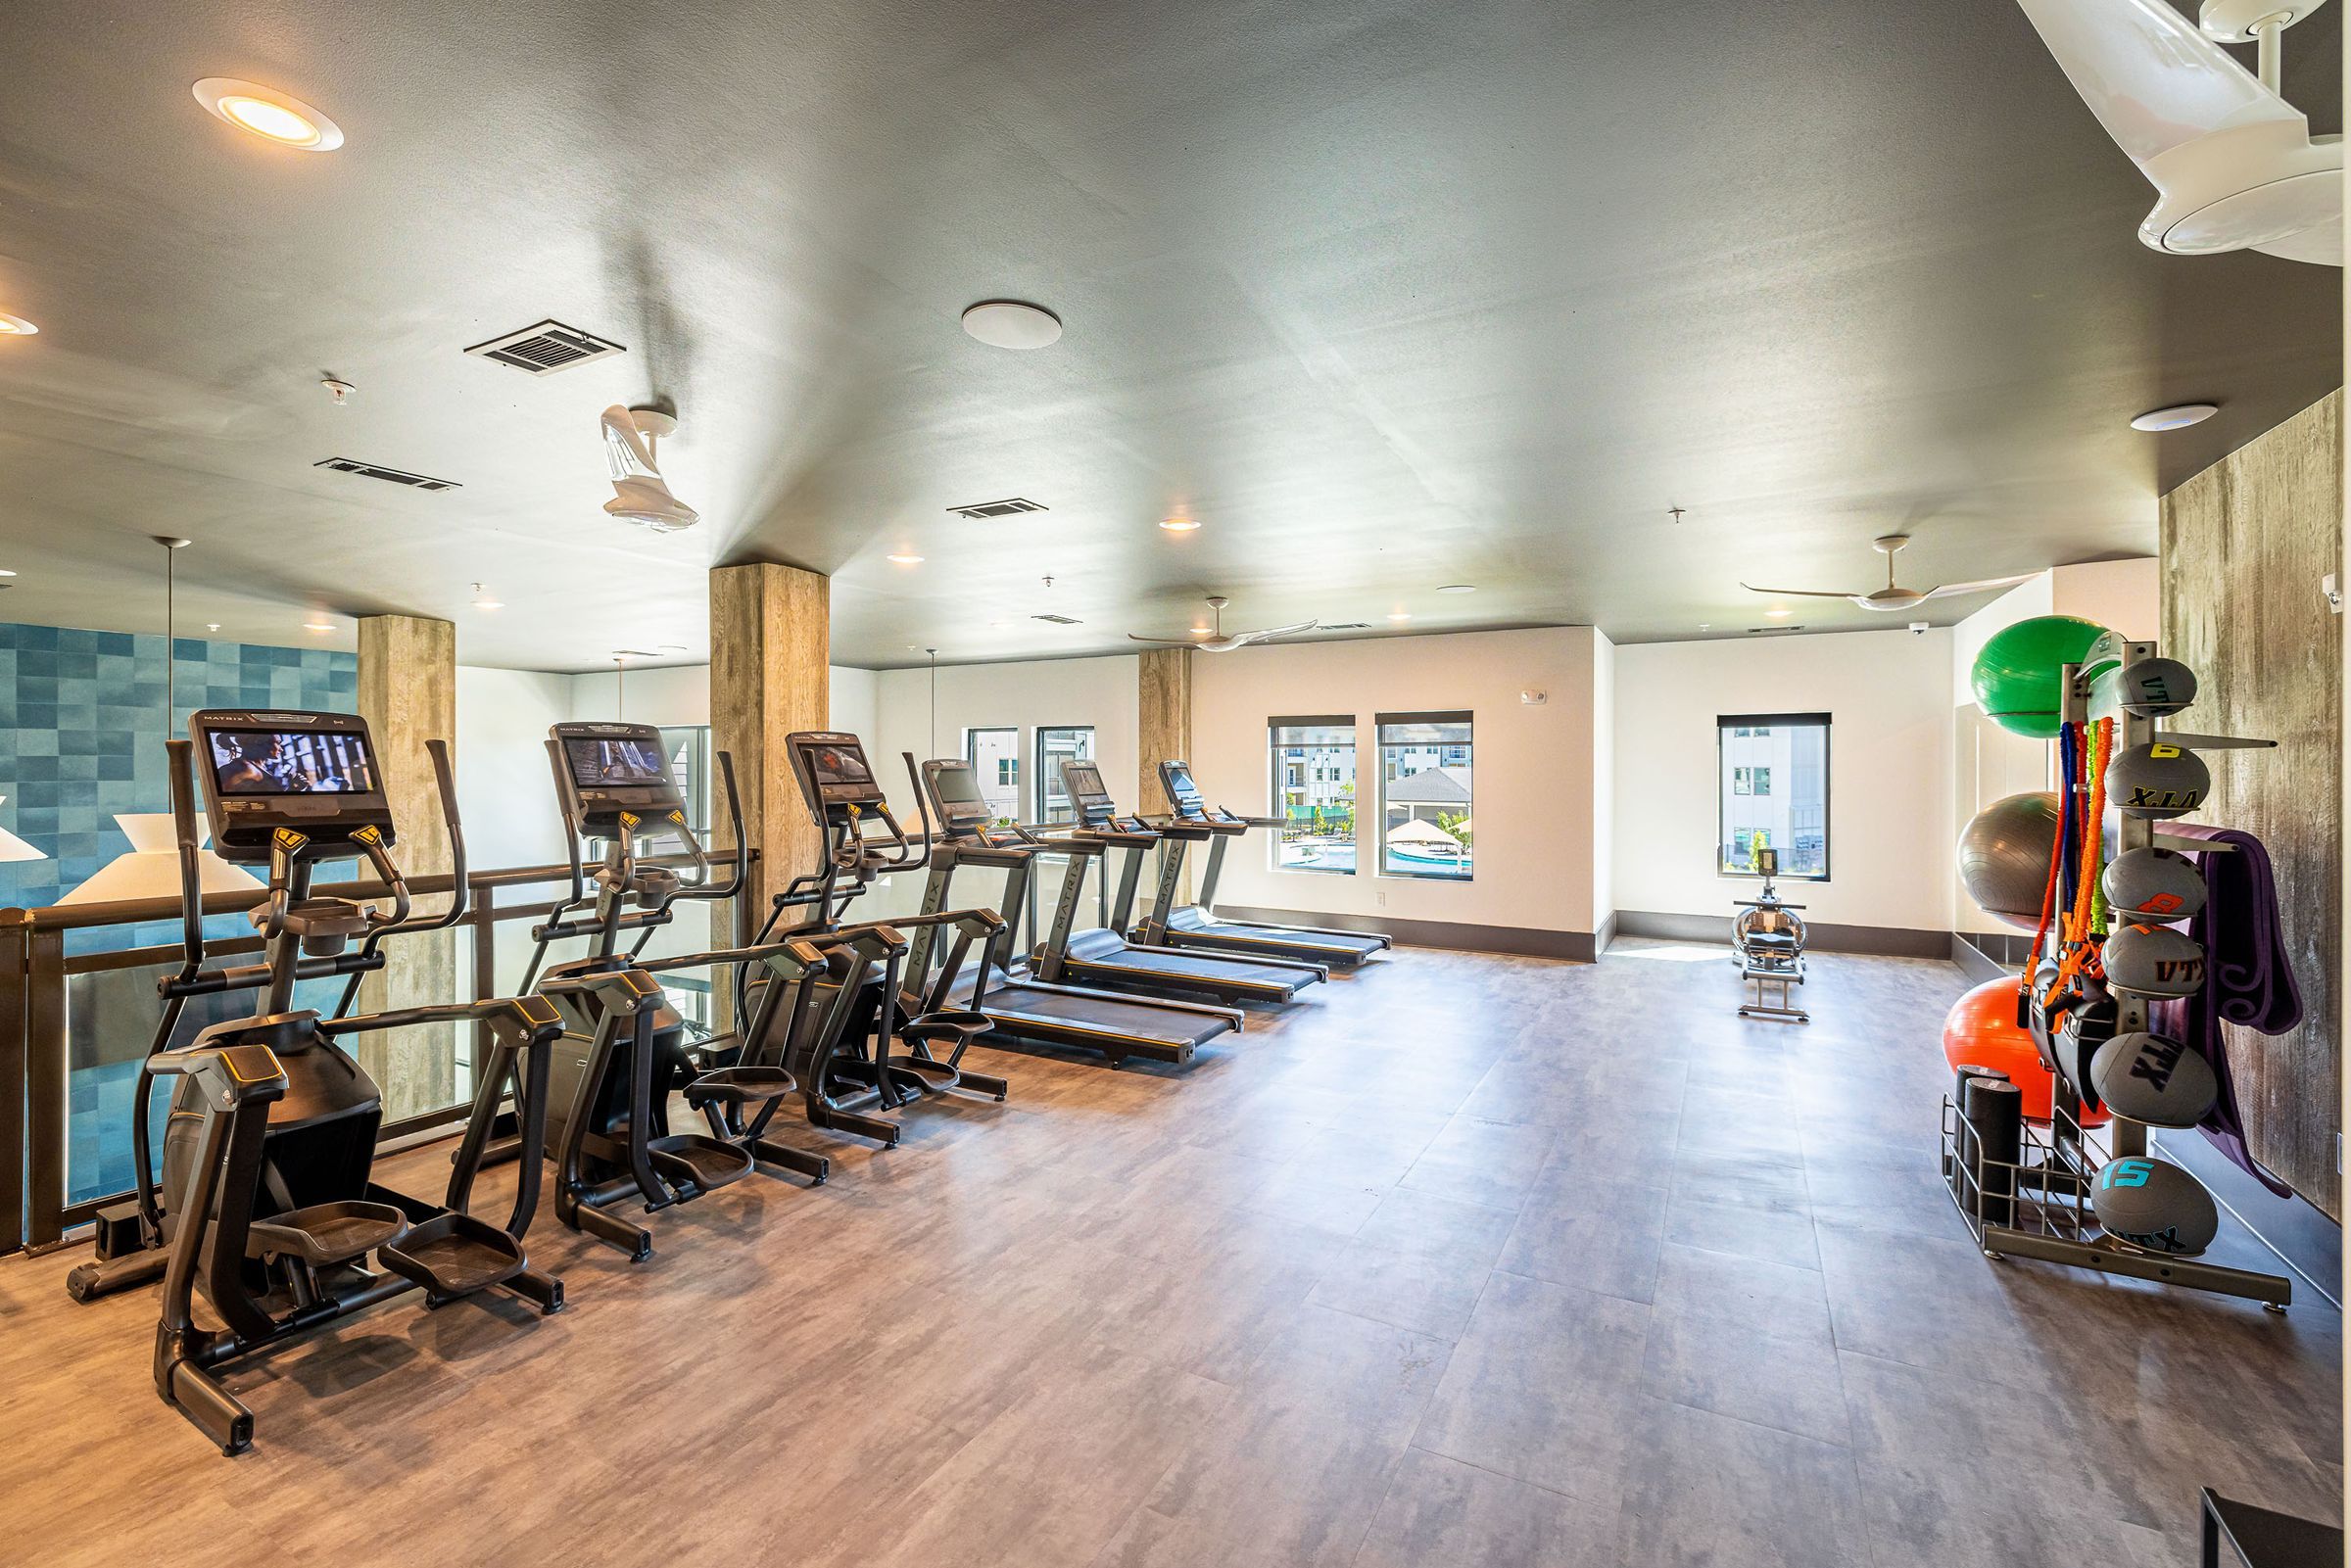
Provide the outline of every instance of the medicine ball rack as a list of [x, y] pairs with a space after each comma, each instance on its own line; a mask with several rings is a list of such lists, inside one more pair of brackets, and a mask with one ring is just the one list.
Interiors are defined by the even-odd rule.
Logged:
[[[2146, 1156], [2148, 1127], [2112, 1113], [2103, 1152], [2084, 1130], [2082, 1091], [2053, 1063], [2053, 1113], [2046, 1131], [2016, 1117], [2016, 1147], [2003, 1149], [2004, 1130], [1991, 1139], [1964, 1113], [1954, 1091], [1941, 1102], [1941, 1157], [1946, 1187], [1973, 1238], [1989, 1259], [2027, 1258], [2256, 1301], [2272, 1311], [2283, 1313], [2292, 1299], [2289, 1278], [2149, 1251], [2103, 1232], [2090, 1202], [2099, 1171], [2109, 1160]], [[2167, 737], [2200, 750], [2267, 745], [2273, 742], [2157, 731], [2157, 720], [2124, 710], [2114, 675], [2156, 654], [2155, 642], [2128, 641], [2109, 631], [2063, 672], [2066, 723], [2114, 720], [2116, 752]], [[2160, 833], [2151, 821], [2114, 812], [2105, 838], [2109, 856], [2151, 845], [2199, 853], [2221, 852], [2225, 846]], [[2118, 989], [2116, 1033], [2148, 1028], [2146, 1000]], [[2085, 668], [2101, 672], [2100, 680], [2084, 680]]]

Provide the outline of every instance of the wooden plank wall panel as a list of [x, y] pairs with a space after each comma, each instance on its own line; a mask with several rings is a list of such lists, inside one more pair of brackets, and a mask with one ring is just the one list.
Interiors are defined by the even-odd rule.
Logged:
[[[464, 767], [456, 753], [455, 624], [445, 620], [398, 615], [364, 616], [358, 621], [357, 707], [370, 728], [398, 833], [395, 861], [410, 877], [450, 871], [451, 851], [426, 740], [438, 738], [451, 744], [453, 771]], [[456, 1099], [455, 1031], [448, 1025], [362, 1035], [354, 1044], [359, 1061], [383, 1092], [387, 1121], [439, 1110]], [[457, 984], [456, 930], [410, 935], [385, 944], [385, 970], [363, 979], [358, 1004], [362, 1011], [452, 1002], [471, 995]], [[436, 899], [425, 905], [427, 913], [443, 907]]]
[[[1158, 814], [1169, 810], [1158, 772], [1159, 762], [1170, 759], [1192, 761], [1193, 682], [1195, 650], [1188, 647], [1143, 649], [1138, 658], [1138, 773], [1134, 796], [1121, 805], [1137, 813]], [[1199, 860], [1188, 856], [1176, 893], [1178, 903], [1188, 903]], [[1146, 899], [1152, 887], [1146, 882]]]
[[[771, 562], [713, 568], [709, 576], [711, 654], [710, 689], [713, 748], [731, 753], [744, 812], [746, 837], [762, 854], [751, 901], [753, 924], [766, 918], [770, 897], [798, 874], [816, 869], [822, 846], [822, 835], [810, 818], [783, 748], [784, 736], [796, 730], [824, 729], [829, 723], [829, 578], [801, 569]], [[714, 838], [731, 850], [732, 836], [723, 818], [714, 824]]]
[[2342, 395], [2339, 390], [2169, 493], [2161, 504], [2162, 650], [2186, 662], [2200, 678], [2199, 699], [2175, 722], [2183, 730], [2264, 736], [2280, 742], [2277, 751], [2207, 753], [2215, 786], [2201, 821], [2252, 831], [2264, 840], [2276, 864], [2289, 955], [2306, 1010], [2302, 1025], [2275, 1039], [2232, 1026], [2228, 1046], [2256, 1157], [2330, 1216], [2341, 1215], [2335, 1146], [2340, 1101], [2339, 1002], [2342, 620], [2323, 602], [2321, 578], [2338, 570], [2343, 510]]

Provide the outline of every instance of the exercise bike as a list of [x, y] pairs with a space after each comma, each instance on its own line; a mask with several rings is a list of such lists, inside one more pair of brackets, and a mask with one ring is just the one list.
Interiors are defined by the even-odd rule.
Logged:
[[[546, 1118], [549, 1050], [561, 1025], [550, 1004], [530, 997], [351, 1014], [360, 978], [383, 968], [386, 936], [448, 929], [467, 909], [465, 853], [446, 745], [428, 741], [454, 864], [450, 907], [437, 917], [410, 920], [411, 891], [390, 853], [397, 835], [363, 719], [337, 714], [203, 711], [190, 718], [190, 741], [168, 742], [182, 896], [183, 965], [158, 985], [166, 1009], [131, 1100], [136, 1210], [100, 1215], [97, 1259], [72, 1270], [68, 1292], [83, 1303], [162, 1276], [163, 1298], [152, 1367], [158, 1394], [232, 1455], [251, 1446], [254, 1416], [218, 1380], [223, 1365], [414, 1289], [433, 1307], [498, 1286], [551, 1313], [563, 1307], [561, 1282], [530, 1267], [521, 1242], [537, 1204], [536, 1171], [527, 1171], [503, 1227], [472, 1216], [467, 1207], [504, 1083], [512, 1083], [522, 1123], [539, 1129]], [[486, 1024], [492, 1045], [445, 1197], [435, 1206], [371, 1179], [382, 1095], [343, 1043], [360, 1033], [465, 1021]], [[198, 756], [215, 850], [232, 864], [268, 865], [266, 900], [249, 916], [264, 944], [264, 963], [208, 970], [190, 771]], [[359, 855], [366, 859], [390, 894], [390, 910], [311, 892], [314, 866]], [[256, 1016], [211, 1024], [184, 1047], [169, 1046], [189, 999], [251, 990], [263, 992]], [[348, 976], [334, 1016], [293, 1007], [297, 981]], [[174, 1079], [159, 1175], [151, 1166], [150, 1091], [158, 1078]], [[222, 1327], [200, 1327], [192, 1309], [199, 1293]], [[286, 761], [283, 772], [255, 765], [256, 756]]]
[[[1733, 949], [1744, 980], [1752, 986], [1751, 996], [1737, 1011], [1741, 1018], [1772, 1018], [1808, 1024], [1809, 1014], [1793, 1000], [1792, 987], [1804, 983], [1805, 925], [1798, 912], [1805, 906], [1782, 902], [1773, 883], [1778, 868], [1776, 849], [1767, 847], [1753, 850], [1754, 868], [1763, 879], [1757, 898], [1734, 901], [1739, 911], [1733, 926]], [[1767, 991], [1776, 994], [1776, 1001], [1767, 1000]]]

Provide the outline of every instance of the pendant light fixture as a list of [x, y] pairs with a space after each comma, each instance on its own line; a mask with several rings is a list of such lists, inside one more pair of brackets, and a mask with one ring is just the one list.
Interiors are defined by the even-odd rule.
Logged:
[[[115, 821], [131, 847], [58, 899], [61, 906], [172, 898], [182, 891], [173, 817], [169, 812], [117, 814]], [[167, 553], [167, 598], [165, 737], [169, 738], [175, 722], [175, 552], [191, 545], [189, 540], [168, 536], [152, 536]], [[261, 888], [263, 884], [250, 874], [223, 861], [207, 847], [208, 829], [199, 823], [199, 889], [206, 894]]]

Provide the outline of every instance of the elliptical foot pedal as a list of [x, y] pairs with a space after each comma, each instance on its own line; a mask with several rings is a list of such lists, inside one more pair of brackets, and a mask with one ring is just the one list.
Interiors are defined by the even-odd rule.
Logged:
[[657, 1172], [674, 1185], [685, 1185], [706, 1191], [732, 1183], [750, 1173], [756, 1165], [752, 1154], [737, 1145], [696, 1134], [677, 1134], [652, 1140], [647, 1146], [648, 1158]]
[[409, 1229], [406, 1213], [390, 1205], [360, 1201], [318, 1204], [251, 1222], [245, 1250], [251, 1259], [271, 1255], [294, 1258], [313, 1267], [325, 1267], [351, 1260], [398, 1242]]
[[450, 1212], [411, 1226], [404, 1239], [378, 1247], [378, 1257], [387, 1268], [418, 1285], [435, 1304], [502, 1284], [522, 1271], [527, 1262], [521, 1243], [504, 1230], [464, 1213]]

